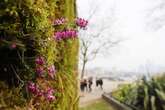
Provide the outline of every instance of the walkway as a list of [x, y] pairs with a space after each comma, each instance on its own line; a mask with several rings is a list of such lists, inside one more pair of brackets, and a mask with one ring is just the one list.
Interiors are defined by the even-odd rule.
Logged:
[[131, 82], [121, 81], [115, 81], [103, 80], [104, 84], [103, 86], [103, 90], [99, 89], [101, 88], [96, 88], [94, 83], [93, 85], [93, 91], [89, 93], [90, 92], [85, 92], [84, 94], [80, 93], [81, 96], [79, 106], [82, 107], [90, 104], [94, 102], [99, 99], [101, 99], [101, 97], [104, 92], [108, 93], [116, 89], [117, 89], [118, 86], [122, 84], [127, 84]]
[[100, 99], [87, 106], [80, 108], [80, 110], [113, 110], [117, 110], [113, 108], [115, 107], [112, 107], [109, 103], [102, 99]]

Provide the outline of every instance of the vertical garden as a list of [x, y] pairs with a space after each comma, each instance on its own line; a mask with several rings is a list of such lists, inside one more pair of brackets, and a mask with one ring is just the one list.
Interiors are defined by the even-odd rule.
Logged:
[[79, 44], [77, 36], [78, 30], [78, 26], [83, 29], [87, 22], [83, 20], [78, 18], [76, 19], [76, 0], [1, 0], [0, 5], [0, 109], [5, 110], [72, 110], [78, 110], [78, 101], [77, 72], [78, 52], [78, 48]]

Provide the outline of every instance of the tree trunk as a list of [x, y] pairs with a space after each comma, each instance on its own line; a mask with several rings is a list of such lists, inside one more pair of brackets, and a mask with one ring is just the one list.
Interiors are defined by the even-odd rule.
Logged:
[[83, 65], [81, 75], [81, 79], [83, 79], [85, 73], [86, 61], [83, 61]]

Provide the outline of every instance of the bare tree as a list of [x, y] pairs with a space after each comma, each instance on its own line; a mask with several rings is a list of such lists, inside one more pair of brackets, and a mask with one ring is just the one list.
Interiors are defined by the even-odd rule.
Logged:
[[80, 39], [80, 61], [82, 64], [81, 74], [81, 78], [83, 78], [85, 73], [86, 65], [89, 62], [95, 59], [97, 56], [98, 55], [102, 53], [106, 53], [108, 52], [110, 48], [116, 46], [120, 41], [121, 40], [117, 40], [113, 38], [112, 37], [111, 32], [111, 28], [113, 21], [113, 16], [114, 18], [113, 12], [114, 10], [109, 11], [112, 12], [110, 17], [107, 17], [103, 16], [99, 22], [99, 19], [97, 23], [91, 23], [94, 17], [97, 16], [97, 12], [99, 8], [100, 7], [96, 6], [90, 9], [90, 14], [88, 18], [89, 23], [88, 30], [84, 31], [80, 31], [80, 35], [79, 33]]
[[146, 24], [148, 25], [152, 28], [150, 29], [158, 30], [165, 26], [165, 1], [164, 0], [156, 1], [152, 0], [154, 1], [150, 1], [150, 2], [154, 2], [156, 5], [153, 6], [148, 12], [147, 17], [149, 20], [150, 21]]
[[95, 59], [98, 54], [104, 51], [108, 52], [108, 50], [112, 47], [116, 45], [120, 42], [119, 40], [117, 41], [112, 42], [112, 41], [103, 42], [98, 45], [95, 47], [91, 48], [94, 43], [94, 42], [89, 41], [87, 40], [81, 39], [80, 54], [80, 59], [82, 62], [81, 78], [85, 77], [84, 76], [86, 64], [91, 61]]

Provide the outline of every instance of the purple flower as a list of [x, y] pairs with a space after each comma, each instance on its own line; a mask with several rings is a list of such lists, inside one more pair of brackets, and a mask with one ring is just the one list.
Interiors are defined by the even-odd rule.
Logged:
[[39, 88], [36, 84], [32, 82], [28, 82], [27, 89], [28, 87], [28, 91], [37, 96], [41, 96], [45, 93], [43, 91], [39, 89]]
[[73, 37], [73, 38], [77, 36], [77, 31], [73, 30], [71, 32], [71, 37]]
[[52, 101], [55, 100], [55, 96], [51, 95], [48, 94], [46, 97], [46, 98], [48, 101]]
[[36, 72], [38, 76], [42, 77], [44, 72], [44, 68], [40, 66], [36, 67]]
[[68, 20], [65, 18], [58, 18], [60, 19], [56, 19], [54, 22], [54, 25], [61, 25], [65, 24]]
[[54, 77], [56, 70], [54, 65], [52, 65], [48, 67], [48, 74], [51, 78], [55, 78]]
[[48, 89], [45, 96], [48, 101], [52, 101], [55, 100], [55, 96], [53, 95], [54, 93], [54, 89], [50, 88], [48, 88]]
[[16, 43], [12, 43], [11, 46], [12, 49], [15, 49], [17, 47]]
[[71, 32], [72, 31], [68, 30], [66, 32], [67, 37], [72, 36]]
[[57, 32], [55, 33], [53, 38], [55, 39], [53, 40], [58, 40], [56, 41], [62, 40], [62, 33], [61, 32]]
[[56, 32], [54, 35], [54, 39], [58, 41], [61, 40], [69, 38], [73, 38], [77, 37], [77, 31], [72, 29], [73, 30], [68, 30]]
[[61, 32], [62, 35], [61, 36], [64, 40], [67, 36], [66, 37], [66, 32], [65, 31]]
[[37, 88], [36, 93], [35, 95], [39, 97], [44, 95], [44, 91], [39, 89], [38, 90]]
[[49, 94], [53, 94], [54, 93], [54, 89], [50, 88], [48, 88], [47, 93]]
[[27, 84], [28, 90], [32, 93], [36, 93], [36, 91], [37, 87], [35, 83], [31, 82], [28, 82], [28, 86]]
[[44, 57], [40, 56], [39, 56], [35, 59], [35, 63], [39, 65], [43, 65], [45, 62], [45, 61]]
[[84, 28], [85, 29], [88, 24], [88, 21], [84, 19], [80, 18], [77, 18], [76, 21], [77, 26], [81, 27], [79, 28]]

